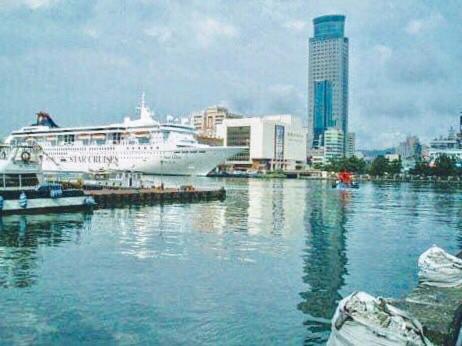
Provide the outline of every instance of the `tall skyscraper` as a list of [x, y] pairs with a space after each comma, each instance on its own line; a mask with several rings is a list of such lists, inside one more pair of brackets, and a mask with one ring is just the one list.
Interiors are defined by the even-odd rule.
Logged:
[[313, 19], [314, 29], [314, 37], [310, 38], [309, 43], [308, 111], [308, 148], [318, 148], [324, 145], [324, 132], [329, 128], [335, 128], [342, 131], [346, 140], [348, 130], [348, 84], [349, 46], [348, 39], [344, 35], [345, 16], [341, 15], [328, 15]]

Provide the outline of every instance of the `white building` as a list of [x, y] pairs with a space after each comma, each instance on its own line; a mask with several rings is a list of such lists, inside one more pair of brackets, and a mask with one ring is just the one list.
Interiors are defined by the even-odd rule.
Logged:
[[191, 118], [192, 120], [192, 124], [198, 132], [199, 136], [202, 136], [212, 138], [223, 138], [218, 136], [217, 131], [217, 126], [221, 125], [225, 119], [242, 118], [242, 115], [234, 114], [230, 112], [227, 108], [219, 106], [209, 106], [206, 110], [192, 114]]
[[436, 138], [430, 142], [430, 147], [428, 151], [428, 157], [432, 163], [440, 156], [444, 155], [452, 157], [458, 161], [458, 162], [462, 162], [462, 145], [461, 140], [457, 137], [453, 128], [449, 129], [449, 135], [446, 137], [442, 137]]
[[345, 155], [347, 158], [355, 155], [356, 148], [355, 143], [356, 138], [354, 132], [349, 132], [347, 135], [346, 142], [346, 146]]
[[218, 135], [223, 135], [225, 146], [248, 146], [249, 149], [237, 155], [226, 163], [230, 165], [235, 169], [270, 170], [276, 170], [280, 169], [287, 170], [304, 169], [306, 161], [306, 133], [303, 128], [300, 120], [290, 115], [268, 115], [270, 116], [235, 119], [225, 119], [217, 131]]
[[399, 154], [385, 154], [385, 158], [389, 161], [391, 162], [394, 161], [399, 161], [401, 157], [400, 156]]
[[326, 163], [333, 160], [342, 158], [344, 155], [344, 136], [342, 130], [335, 128], [328, 128], [324, 133], [324, 159]]

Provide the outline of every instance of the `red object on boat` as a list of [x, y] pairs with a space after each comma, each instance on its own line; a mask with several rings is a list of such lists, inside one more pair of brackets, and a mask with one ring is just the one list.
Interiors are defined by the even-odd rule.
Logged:
[[346, 171], [343, 171], [339, 173], [338, 177], [341, 182], [345, 184], [351, 184], [352, 180], [352, 174]]

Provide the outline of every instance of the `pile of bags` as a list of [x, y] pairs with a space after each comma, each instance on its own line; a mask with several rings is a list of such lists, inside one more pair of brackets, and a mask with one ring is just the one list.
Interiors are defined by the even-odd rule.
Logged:
[[434, 245], [420, 256], [418, 261], [419, 271], [418, 275], [420, 283], [424, 285], [438, 287], [462, 287], [462, 260], [449, 254], [442, 249]]
[[387, 346], [404, 345], [427, 346], [432, 344], [423, 334], [422, 327], [418, 321], [410, 316], [405, 312], [389, 304], [383, 298], [376, 298], [364, 292], [355, 292], [341, 301], [338, 306], [332, 321], [332, 330], [327, 346], [366, 345], [372, 345]]
[[[407, 313], [391, 305], [382, 298], [376, 298], [364, 292], [356, 292], [341, 300], [338, 306], [332, 321], [332, 331], [327, 345], [332, 346], [363, 345], [370, 345], [389, 346], [404, 345], [427, 346], [433, 344], [424, 336], [421, 323]], [[432, 246], [419, 257], [418, 264], [419, 270], [418, 277], [421, 285], [446, 288], [462, 287], [462, 259], [449, 254], [437, 246]]]

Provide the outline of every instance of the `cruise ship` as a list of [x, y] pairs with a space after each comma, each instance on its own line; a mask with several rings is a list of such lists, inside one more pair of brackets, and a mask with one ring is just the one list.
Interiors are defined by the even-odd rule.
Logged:
[[46, 172], [88, 173], [102, 171], [130, 171], [160, 175], [206, 175], [221, 163], [244, 149], [240, 147], [216, 147], [198, 143], [195, 137], [195, 129], [188, 125], [173, 123], [161, 123], [155, 120], [151, 111], [145, 104], [143, 95], [139, 109], [139, 119], [132, 119], [126, 117], [122, 123], [101, 126], [60, 128], [47, 113], [38, 113], [36, 123], [11, 133], [6, 142], [13, 145], [39, 145], [44, 152], [43, 169]]

